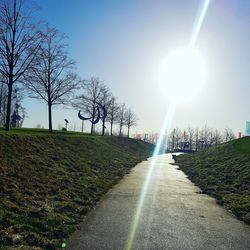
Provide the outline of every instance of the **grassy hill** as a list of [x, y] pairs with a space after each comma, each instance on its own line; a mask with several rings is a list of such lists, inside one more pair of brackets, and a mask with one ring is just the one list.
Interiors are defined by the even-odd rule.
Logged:
[[57, 132], [51, 135], [44, 130], [23, 130], [0, 131], [0, 249], [58, 249], [61, 241], [69, 236], [76, 229], [76, 224], [80, 222], [85, 214], [93, 207], [103, 194], [134, 166], [151, 155], [153, 145], [127, 138], [92, 136], [77, 133]]
[[250, 224], [250, 137], [244, 137], [244, 138], [210, 148], [201, 152], [189, 155], [181, 155], [177, 157], [177, 163], [180, 167], [188, 176], [191, 180], [201, 188], [203, 192], [215, 197], [219, 204], [221, 204], [230, 210], [240, 219]]

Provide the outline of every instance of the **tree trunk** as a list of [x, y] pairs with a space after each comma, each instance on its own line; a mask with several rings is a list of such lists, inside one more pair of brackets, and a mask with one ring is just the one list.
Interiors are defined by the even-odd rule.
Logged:
[[172, 143], [172, 152], [174, 152], [175, 144], [175, 129], [173, 130]]
[[6, 99], [3, 103], [2, 114], [2, 120], [4, 126], [6, 122], [6, 112], [7, 106]]
[[10, 127], [10, 122], [11, 110], [11, 106], [12, 90], [12, 79], [9, 80], [8, 88], [8, 92], [7, 107], [6, 122], [5, 130], [8, 131], [9, 131]]
[[1, 84], [0, 97], [0, 116], [1, 118], [2, 110], [2, 103], [3, 89], [3, 84]]
[[92, 112], [91, 127], [91, 135], [93, 135], [94, 131], [94, 124], [93, 124], [95, 117], [96, 110], [95, 109], [95, 101], [92, 107]]
[[3, 116], [2, 108], [3, 104], [3, 83], [1, 83], [1, 87], [0, 98], [0, 125], [2, 125], [2, 124], [3, 118], [2, 120]]
[[84, 120], [82, 120], [82, 126], [81, 131], [83, 134], [84, 126]]
[[122, 134], [122, 123], [120, 123], [119, 136], [123, 135]]
[[49, 126], [49, 132], [52, 133], [53, 132], [52, 125], [52, 105], [50, 101], [48, 103], [48, 112]]
[[91, 135], [93, 135], [93, 127], [94, 125], [91, 121]]
[[128, 132], [127, 136], [129, 139], [130, 135], [129, 133], [130, 131], [130, 126], [128, 126]]
[[113, 136], [113, 121], [111, 121], [110, 126], [111, 124], [110, 131], [110, 135]]
[[102, 121], [102, 136], [104, 136], [105, 132], [105, 117]]

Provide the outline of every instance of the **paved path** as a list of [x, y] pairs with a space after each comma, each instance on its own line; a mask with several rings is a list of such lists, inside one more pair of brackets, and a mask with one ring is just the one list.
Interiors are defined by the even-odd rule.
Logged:
[[107, 194], [99, 204], [96, 209], [91, 212], [83, 223], [81, 229], [73, 235], [68, 245], [67, 249], [74, 250], [96, 249], [100, 250], [111, 249], [117, 250], [121, 249], [188, 249], [192, 250], [199, 249], [207, 250], [211, 249], [233, 249], [237, 250], [246, 249], [250, 249], [250, 227], [239, 221], [223, 208], [217, 205], [214, 200], [208, 196], [203, 194], [199, 194], [199, 189], [192, 184], [186, 177], [182, 171], [178, 170], [176, 166], [168, 164], [172, 162], [170, 155], [163, 155], [157, 157], [155, 168], [145, 200], [134, 239], [133, 244], [129, 248], [127, 243], [130, 236], [131, 228], [144, 180], [152, 158], [148, 161], [140, 163], [117, 185]]

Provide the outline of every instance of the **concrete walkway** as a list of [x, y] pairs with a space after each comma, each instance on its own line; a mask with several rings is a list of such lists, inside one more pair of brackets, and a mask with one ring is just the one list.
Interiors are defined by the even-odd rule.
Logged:
[[139, 164], [118, 184], [104, 197], [96, 208], [90, 213], [82, 224], [81, 229], [72, 236], [66, 249], [73, 250], [77, 250], [112, 249], [116, 250], [123, 249], [188, 249], [192, 250], [199, 249], [207, 250], [211, 249], [233, 249], [237, 250], [246, 249], [250, 249], [250, 227], [238, 220], [232, 215], [224, 209], [216, 204], [213, 198], [203, 194], [199, 194], [199, 189], [190, 182], [186, 177], [184, 173], [175, 166], [170, 164], [172, 160], [170, 155], [163, 155], [157, 157], [156, 163], [140, 217], [136, 232], [131, 245], [127, 244], [131, 238], [131, 232], [139, 198], [141, 193], [144, 180], [151, 163], [152, 159]]

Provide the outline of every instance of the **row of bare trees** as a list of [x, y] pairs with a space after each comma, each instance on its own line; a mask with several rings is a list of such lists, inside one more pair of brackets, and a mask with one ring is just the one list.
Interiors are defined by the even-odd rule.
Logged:
[[169, 151], [184, 150], [197, 151], [216, 145], [233, 140], [235, 136], [231, 129], [227, 128], [222, 132], [216, 129], [212, 129], [205, 125], [202, 129], [196, 128], [196, 129], [189, 127], [186, 129], [182, 130], [177, 127], [172, 130], [168, 137], [168, 147], [167, 147]]
[[[29, 97], [39, 99], [47, 104], [48, 110], [49, 131], [52, 132], [53, 128], [52, 123], [52, 107], [56, 105], [72, 105], [74, 108], [83, 110], [88, 115], [94, 118], [95, 111], [97, 103], [103, 105], [108, 112], [108, 117], [102, 116], [102, 134], [105, 134], [106, 122], [110, 122], [110, 133], [113, 134], [113, 125], [119, 123], [119, 135], [122, 135], [122, 128], [126, 125], [128, 130], [127, 133], [129, 137], [130, 128], [136, 123], [136, 118], [134, 114], [131, 110], [126, 108], [125, 104], [118, 105], [116, 99], [112, 94], [109, 88], [97, 78], [92, 78], [89, 80], [82, 81], [75, 72], [76, 62], [69, 57], [67, 51], [67, 45], [65, 42], [65, 36], [56, 29], [43, 22], [35, 23], [32, 18], [32, 10], [27, 11], [24, 0], [2, 0], [0, 3], [0, 105], [0, 123], [5, 125], [6, 130], [9, 130], [12, 123], [12, 117], [15, 111], [18, 122], [20, 124], [20, 111], [16, 110], [22, 108], [19, 100], [17, 105], [13, 106], [13, 93], [18, 89], [24, 89]], [[91, 130], [91, 134], [95, 133], [95, 126], [92, 122]], [[76, 92], [81, 94], [76, 95]]]
[[76, 96], [73, 100], [72, 105], [75, 109], [84, 111], [84, 112], [87, 117], [91, 117], [91, 134], [95, 133], [95, 124], [92, 123], [95, 117], [97, 105], [101, 105], [105, 108], [107, 112], [106, 116], [101, 115], [102, 130], [101, 132], [103, 136], [106, 131], [106, 123], [110, 123], [110, 135], [114, 135], [113, 134], [114, 125], [118, 125], [119, 129], [118, 135], [121, 136], [123, 135], [123, 128], [126, 127], [127, 129], [127, 136], [130, 137], [130, 128], [136, 125], [137, 120], [136, 116], [131, 109], [126, 107], [125, 103], [118, 104], [116, 97], [112, 93], [110, 89], [106, 86], [104, 82], [95, 77], [90, 78], [92, 79], [82, 81], [80, 85], [80, 94]]

